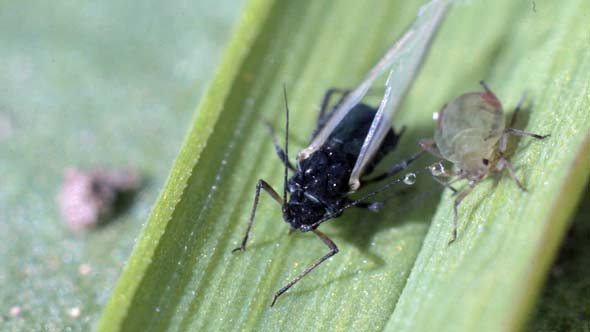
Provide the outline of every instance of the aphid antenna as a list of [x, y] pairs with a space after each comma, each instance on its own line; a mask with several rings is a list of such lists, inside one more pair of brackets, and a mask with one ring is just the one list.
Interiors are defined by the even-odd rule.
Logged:
[[286, 160], [284, 168], [284, 179], [283, 202], [283, 208], [287, 206], [288, 176], [288, 167], [289, 161], [288, 163], [289, 157], [288, 150], [289, 128], [289, 111], [288, 100], [287, 95], [286, 84], [287, 83], [283, 82], [283, 87], [285, 107], [285, 149], [284, 147], [285, 153], [285, 160]]

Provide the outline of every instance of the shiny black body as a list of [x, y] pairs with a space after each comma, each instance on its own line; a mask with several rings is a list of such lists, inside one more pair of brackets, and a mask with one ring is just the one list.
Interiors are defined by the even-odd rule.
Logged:
[[[349, 182], [351, 172], [356, 162], [377, 110], [365, 104], [357, 104], [336, 128], [322, 147], [307, 158], [297, 163], [296, 173], [289, 179], [288, 184], [289, 199], [283, 208], [284, 219], [295, 229], [303, 231], [309, 231], [315, 228], [313, 224], [326, 217], [336, 218], [342, 213], [342, 209], [352, 201], [347, 197], [350, 195]], [[371, 172], [375, 165], [396, 146], [399, 136], [390, 130], [367, 171]]]
[[[267, 125], [272, 136], [277, 154], [285, 165], [284, 186], [282, 196], [261, 178], [257, 184], [252, 208], [247, 228], [240, 247], [234, 249], [234, 252], [245, 250], [248, 239], [255, 217], [261, 190], [265, 192], [281, 205], [284, 219], [293, 229], [305, 232], [311, 231], [331, 250], [315, 261], [292, 280], [275, 293], [271, 306], [286, 291], [323, 262], [338, 253], [338, 248], [332, 240], [317, 229], [321, 223], [340, 216], [345, 209], [352, 207], [361, 207], [373, 209], [378, 203], [370, 204], [366, 200], [387, 189], [390, 183], [356, 200], [352, 200], [348, 197], [352, 192], [349, 186], [349, 181], [364, 142], [370, 131], [372, 122], [378, 110], [365, 104], [358, 104], [353, 107], [328, 137], [324, 145], [303, 160], [298, 160], [295, 168], [288, 159], [288, 136], [289, 110], [285, 91], [286, 118], [285, 149], [281, 148], [271, 126]], [[374, 155], [366, 170], [364, 175], [370, 174], [378, 162], [396, 146], [400, 136], [390, 129], [381, 145]], [[325, 94], [319, 117], [312, 140], [330, 118], [336, 107], [325, 115], [331, 95], [336, 92], [347, 94], [344, 90], [331, 89]], [[361, 184], [379, 181], [396, 174], [406, 167], [420, 155], [416, 155], [399, 163], [384, 173], [369, 179], [361, 178]], [[295, 173], [288, 179], [288, 170]]]

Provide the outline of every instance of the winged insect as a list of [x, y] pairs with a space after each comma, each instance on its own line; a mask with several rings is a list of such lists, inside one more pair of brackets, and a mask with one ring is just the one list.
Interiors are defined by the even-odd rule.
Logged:
[[[421, 155], [422, 151], [398, 163], [382, 174], [370, 176], [376, 165], [397, 145], [401, 132], [396, 133], [392, 128], [392, 119], [416, 74], [448, 7], [448, 2], [435, 0], [421, 8], [415, 23], [384, 55], [354, 90], [329, 89], [325, 94], [310, 145], [299, 153], [295, 165], [288, 159], [289, 111], [286, 88], [284, 92], [286, 115], [285, 148], [281, 148], [269, 124], [277, 154], [284, 164], [284, 185], [282, 196], [261, 178], [257, 183], [254, 201], [246, 231], [240, 246], [233, 251], [245, 251], [262, 189], [282, 206], [283, 219], [290, 225], [291, 231], [312, 232], [329, 248], [329, 252], [318, 259], [275, 293], [271, 305], [286, 291], [318, 266], [339, 251], [335, 243], [318, 229], [319, 225], [331, 219], [339, 217], [347, 208], [360, 207], [374, 210], [380, 208], [381, 202], [372, 203], [367, 201], [396, 182], [391, 182], [355, 200], [349, 197], [368, 183], [379, 182], [400, 172]], [[385, 85], [385, 92], [378, 108], [360, 102], [376, 79], [387, 70], [391, 70]], [[333, 108], [329, 108], [331, 98], [337, 93], [343, 95]], [[289, 170], [294, 173], [289, 179]]]

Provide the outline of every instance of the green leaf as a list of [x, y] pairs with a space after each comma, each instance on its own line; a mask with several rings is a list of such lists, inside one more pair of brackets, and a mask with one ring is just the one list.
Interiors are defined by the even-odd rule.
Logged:
[[280, 85], [287, 83], [292, 117], [291, 151], [305, 147], [313, 127], [321, 97], [329, 87], [353, 87], [411, 21], [420, 5], [408, 2], [377, 0], [368, 4], [352, 0], [335, 2], [254, 0], [248, 6], [222, 64], [204, 99], [168, 180], [99, 325], [99, 331], [225, 330], [293, 330], [484, 331], [517, 330], [524, 325], [589, 172], [590, 54], [585, 26], [590, 5], [584, 0], [522, 2], [507, 1], [458, 3], [450, 12], [395, 125], [409, 127], [392, 161], [417, 150], [417, 140], [433, 135], [432, 113], [458, 94], [477, 89], [477, 81], [485, 79], [510, 111], [526, 89], [533, 104], [516, 125], [530, 132], [553, 134], [545, 142], [525, 138], [513, 141], [511, 160], [529, 192], [521, 192], [505, 173], [486, 180], [461, 204], [459, 238], [450, 248], [446, 244], [451, 233], [452, 197], [446, 192], [437, 204], [437, 186], [427, 175], [406, 195], [394, 199], [381, 214], [351, 211], [321, 227], [339, 246], [341, 251], [282, 296], [275, 307], [268, 308], [274, 292], [327, 250], [309, 233], [289, 236], [279, 208], [267, 197], [262, 197], [247, 252], [230, 254], [242, 238], [251, 207], [256, 180], [263, 178], [279, 189], [283, 171], [260, 120], [268, 119], [282, 129], [283, 109]]
[[531, 325], [530, 331], [544, 332], [559, 331], [571, 331], [582, 330], [589, 324], [590, 290], [587, 277], [590, 273], [590, 242], [586, 240], [590, 235], [590, 203], [590, 193], [588, 191], [580, 204], [574, 222], [565, 239], [557, 260], [551, 270], [547, 285], [539, 302], [538, 308]]
[[[110, 0], [97, 2], [47, 1], [2, 2], [0, 13], [0, 208], [0, 332], [41, 331], [89, 331], [96, 321], [110, 295], [162, 185], [181, 143], [195, 104], [210, 79], [233, 22], [240, 12], [235, 0], [193, 1], [188, 11], [186, 1], [145, 1], [141, 4]], [[82, 234], [74, 234], [60, 216], [56, 200], [66, 167], [88, 169], [96, 167], [132, 168], [142, 173], [145, 183], [127, 208], [108, 224]]]

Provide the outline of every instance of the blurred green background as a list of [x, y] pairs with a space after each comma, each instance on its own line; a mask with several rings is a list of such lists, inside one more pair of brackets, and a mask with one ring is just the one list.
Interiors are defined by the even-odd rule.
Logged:
[[[60, 0], [53, 2], [33, 1], [4, 3], [0, 14], [0, 331], [85, 331], [90, 329], [105, 304], [174, 159], [200, 96], [213, 72], [245, 0], [217, 0], [123, 3], [112, 1], [85, 3]], [[67, 167], [93, 168], [98, 166], [131, 167], [141, 171], [146, 182], [128, 211], [108, 224], [93, 231], [81, 234], [73, 234], [59, 216], [55, 198]], [[537, 331], [546, 331], [560, 325], [566, 330], [587, 325], [590, 320], [590, 309], [585, 305], [590, 295], [590, 286], [587, 281], [590, 253], [587, 246], [589, 199], [586, 195], [577, 218], [577, 225], [568, 238], [542, 298], [540, 308], [531, 329]], [[91, 269], [88, 274], [80, 273], [80, 267]], [[21, 312], [11, 316], [16, 307]]]
[[[85, 331], [91, 328], [108, 298], [145, 220], [169, 171], [205, 86], [212, 76], [244, 1], [234, 0], [120, 2], [116, 1], [84, 2], [59, 0], [50, 2], [43, 1], [3, 2], [0, 16], [0, 331]], [[73, 234], [61, 218], [55, 201], [66, 167], [77, 167], [86, 169], [97, 166], [130, 167], [140, 170], [147, 181], [128, 211], [104, 227], [84, 234]], [[11, 309], [20, 308], [20, 314], [14, 318], [10, 313]], [[79, 272], [81, 266], [91, 272], [85, 275]]]

